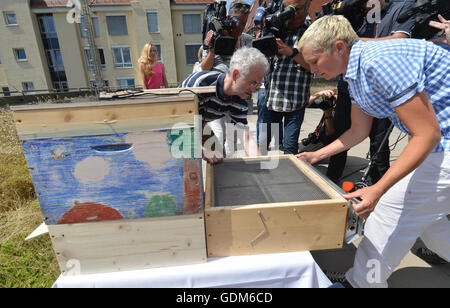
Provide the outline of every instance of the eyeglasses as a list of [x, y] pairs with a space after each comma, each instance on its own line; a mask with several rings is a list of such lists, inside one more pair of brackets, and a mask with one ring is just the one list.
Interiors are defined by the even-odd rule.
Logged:
[[149, 53], [157, 53], [157, 49], [149, 49]]
[[244, 14], [248, 14], [250, 10], [250, 5], [248, 4], [240, 3], [236, 3], [230, 7], [230, 11], [231, 9], [235, 9]]
[[259, 90], [259, 87], [260, 89], [262, 83], [260, 82], [253, 81], [249, 84], [257, 90]]

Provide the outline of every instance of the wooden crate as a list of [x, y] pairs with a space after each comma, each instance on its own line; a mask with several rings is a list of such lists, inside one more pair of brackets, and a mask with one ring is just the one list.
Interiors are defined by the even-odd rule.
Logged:
[[[284, 171], [269, 171], [272, 169], [261, 169], [261, 162], [267, 162], [267, 157], [241, 159], [227, 159], [220, 165], [206, 165], [205, 219], [208, 257], [299, 251], [341, 248], [345, 236], [348, 211], [347, 201], [311, 170], [309, 166], [292, 155], [281, 155], [278, 161], [289, 170], [284, 178]], [[314, 200], [306, 196], [295, 199], [295, 194], [302, 190], [311, 191], [318, 196]], [[273, 176], [274, 172], [279, 172], [278, 178]], [[224, 178], [230, 178], [227, 182]]]
[[[172, 96], [142, 96], [134, 99], [80, 103], [32, 105], [12, 107], [15, 122], [44, 219], [47, 224], [61, 270], [65, 274], [77, 263], [79, 268], [74, 272], [82, 274], [206, 262], [204, 231], [203, 202], [201, 167], [201, 152], [196, 153], [199, 144], [194, 142], [194, 117], [197, 113], [198, 98], [191, 93]], [[173, 90], [155, 91], [159, 94], [171, 94]]]

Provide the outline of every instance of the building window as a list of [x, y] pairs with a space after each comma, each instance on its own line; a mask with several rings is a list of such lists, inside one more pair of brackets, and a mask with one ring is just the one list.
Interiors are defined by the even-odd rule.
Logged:
[[33, 82], [22, 82], [22, 86], [25, 93], [30, 94], [34, 93], [34, 86]]
[[162, 61], [162, 58], [161, 47], [160, 43], [158, 43], [152, 42], [152, 43], [157, 49], [158, 55], [157, 59], [158, 61]]
[[[92, 16], [92, 18], [91, 18], [93, 26], [94, 26], [95, 36], [98, 37], [100, 36], [100, 32], [98, 18], [97, 16]], [[81, 16], [80, 19], [80, 25], [79, 23], [81, 36], [83, 38], [85, 38], [87, 37], [86, 24], [85, 26], [84, 16]]]
[[[94, 88], [97, 87], [97, 83], [96, 80], [92, 79], [90, 81], [90, 86]], [[109, 81], [107, 79], [103, 79], [102, 82], [103, 82], [103, 86], [105, 87], [109, 87]]]
[[191, 65], [195, 64], [198, 60], [198, 51], [201, 45], [200, 43], [195, 43], [191, 44], [186, 44], [185, 47], [186, 59], [186, 63], [187, 65]]
[[158, 23], [157, 11], [147, 11], [147, 13], [148, 29], [149, 33], [155, 33], [159, 32]]
[[16, 14], [12, 12], [5, 12], [4, 15], [6, 25], [11, 26], [19, 25], [17, 23]]
[[117, 78], [118, 87], [122, 89], [127, 88], [135, 88], [135, 82], [134, 78], [128, 77], [124, 77], [126, 78]]
[[109, 35], [114, 36], [124, 35], [128, 35], [126, 19], [126, 16], [106, 16], [106, 18], [108, 29]]
[[131, 58], [131, 54], [130, 47], [113, 47], [112, 49], [113, 53], [115, 68], [131, 68], [133, 67]]
[[25, 50], [21, 48], [22, 49], [15, 49], [13, 50], [14, 52], [15, 57], [17, 61], [27, 61], [27, 59], [26, 55]]
[[68, 89], [68, 85], [67, 81], [57, 81], [53, 82], [53, 84], [54, 89], [58, 92], [65, 91], [69, 90]]
[[[87, 61], [88, 68], [89, 70], [93, 70], [93, 61], [90, 48], [86, 47], [85, 46], [84, 52], [85, 50], [86, 63]], [[106, 65], [105, 60], [103, 48], [98, 48], [99, 55], [101, 66], [102, 69], [106, 69]]]
[[187, 34], [196, 33], [200, 33], [202, 32], [201, 27], [201, 19], [200, 14], [183, 14], [183, 23], [184, 33]]
[[2, 87], [2, 92], [4, 96], [10, 96], [11, 94], [9, 88], [10, 87]]

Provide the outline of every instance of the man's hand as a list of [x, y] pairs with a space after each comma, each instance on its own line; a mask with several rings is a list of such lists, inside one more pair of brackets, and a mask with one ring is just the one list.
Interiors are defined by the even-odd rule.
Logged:
[[444, 31], [443, 35], [441, 36], [436, 40], [433, 41], [436, 42], [441, 42], [450, 45], [450, 20], [446, 20], [443, 16], [439, 15], [438, 16], [440, 22], [435, 21], [431, 21], [430, 20], [429, 25], [433, 27]]
[[217, 151], [207, 150], [202, 146], [202, 158], [207, 162], [211, 164], [214, 164], [219, 163], [223, 161], [223, 155], [222, 153]]
[[212, 40], [213, 38], [214, 32], [213, 30], [209, 30], [205, 38], [204, 43], [205, 45], [210, 47], [211, 48], [214, 46], [211, 44], [213, 44]]
[[293, 52], [293, 48], [290, 47], [284, 43], [281, 39], [277, 38], [276, 37], [276, 41], [278, 48], [278, 54], [287, 56], [291, 56]]

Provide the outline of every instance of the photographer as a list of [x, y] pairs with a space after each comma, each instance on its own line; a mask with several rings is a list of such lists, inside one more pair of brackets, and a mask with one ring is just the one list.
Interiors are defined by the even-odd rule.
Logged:
[[[276, 42], [278, 46], [278, 53], [273, 60], [273, 67], [270, 73], [266, 77], [266, 90], [265, 103], [263, 106], [260, 133], [260, 138], [259, 142], [261, 150], [264, 155], [268, 148], [271, 138], [271, 124], [275, 123], [279, 124], [280, 135], [284, 132], [284, 138], [283, 145], [285, 154], [294, 154], [298, 153], [298, 143], [300, 128], [304, 118], [305, 106], [308, 103], [311, 83], [312, 79], [312, 75], [309, 71], [309, 67], [295, 48], [296, 44], [307, 27], [306, 18], [308, 14], [308, 9], [310, 4], [310, 0], [284, 0], [284, 7], [290, 6], [295, 8], [295, 13], [292, 18], [288, 21], [283, 39], [277, 37]], [[262, 148], [264, 144], [267, 148]]]
[[[411, 34], [411, 30], [414, 25], [414, 18], [409, 19], [403, 23], [399, 23], [397, 20], [402, 13], [408, 11], [413, 3], [411, 2], [390, 2], [388, 3], [384, 0], [377, 0], [374, 7], [369, 5], [375, 1], [369, 1], [365, 3], [363, 8], [366, 13], [362, 24], [356, 32], [362, 40], [366, 40], [370, 39], [381, 40], [401, 38], [408, 38]], [[369, 137], [370, 139], [370, 156], [375, 160], [369, 173], [372, 184], [376, 183], [384, 174], [388, 169], [390, 165], [390, 151], [388, 142], [385, 143], [378, 154], [374, 157], [382, 142], [391, 124], [390, 119], [374, 119]], [[348, 89], [348, 84], [340, 78], [338, 85], [338, 96], [335, 113], [334, 120], [337, 138], [349, 128], [351, 124], [350, 116], [351, 102]], [[345, 167], [348, 152], [344, 151], [330, 158], [327, 172], [327, 176], [333, 181], [337, 183], [341, 176]], [[374, 23], [371, 13], [380, 10], [380, 19], [378, 23]]]
[[[236, 40], [235, 50], [241, 47], [252, 47], [253, 36], [243, 33], [245, 25], [246, 25], [250, 10], [250, 6], [245, 0], [235, 0], [231, 3], [227, 17], [228, 20], [233, 16], [239, 19], [239, 24], [237, 28], [228, 31], [224, 30], [225, 34], [232, 37]], [[215, 70], [223, 72], [226, 72], [232, 55], [220, 55], [216, 54], [213, 45], [214, 30], [209, 30], [205, 38], [204, 45], [210, 48], [203, 50], [203, 60], [201, 64], [201, 70]]]
[[[224, 156], [224, 140], [228, 126], [223, 120], [228, 116], [232, 126], [238, 129], [238, 135], [243, 132], [243, 137], [244, 149], [247, 155], [254, 156], [260, 155], [256, 142], [250, 136], [248, 128], [247, 115], [248, 107], [246, 99], [248, 96], [257, 91], [262, 79], [269, 69], [269, 64], [266, 58], [260, 51], [255, 48], [242, 47], [235, 52], [231, 58], [228, 71], [225, 74], [217, 71], [204, 71], [193, 73], [182, 83], [181, 88], [212, 86], [216, 86], [216, 92], [209, 94], [199, 94], [199, 114], [202, 116], [203, 126], [207, 125], [212, 131], [216, 139], [214, 139], [215, 149], [209, 148], [206, 144], [202, 144], [202, 155], [204, 159], [210, 163], [216, 163], [221, 161]], [[227, 157], [232, 149], [225, 149]]]

